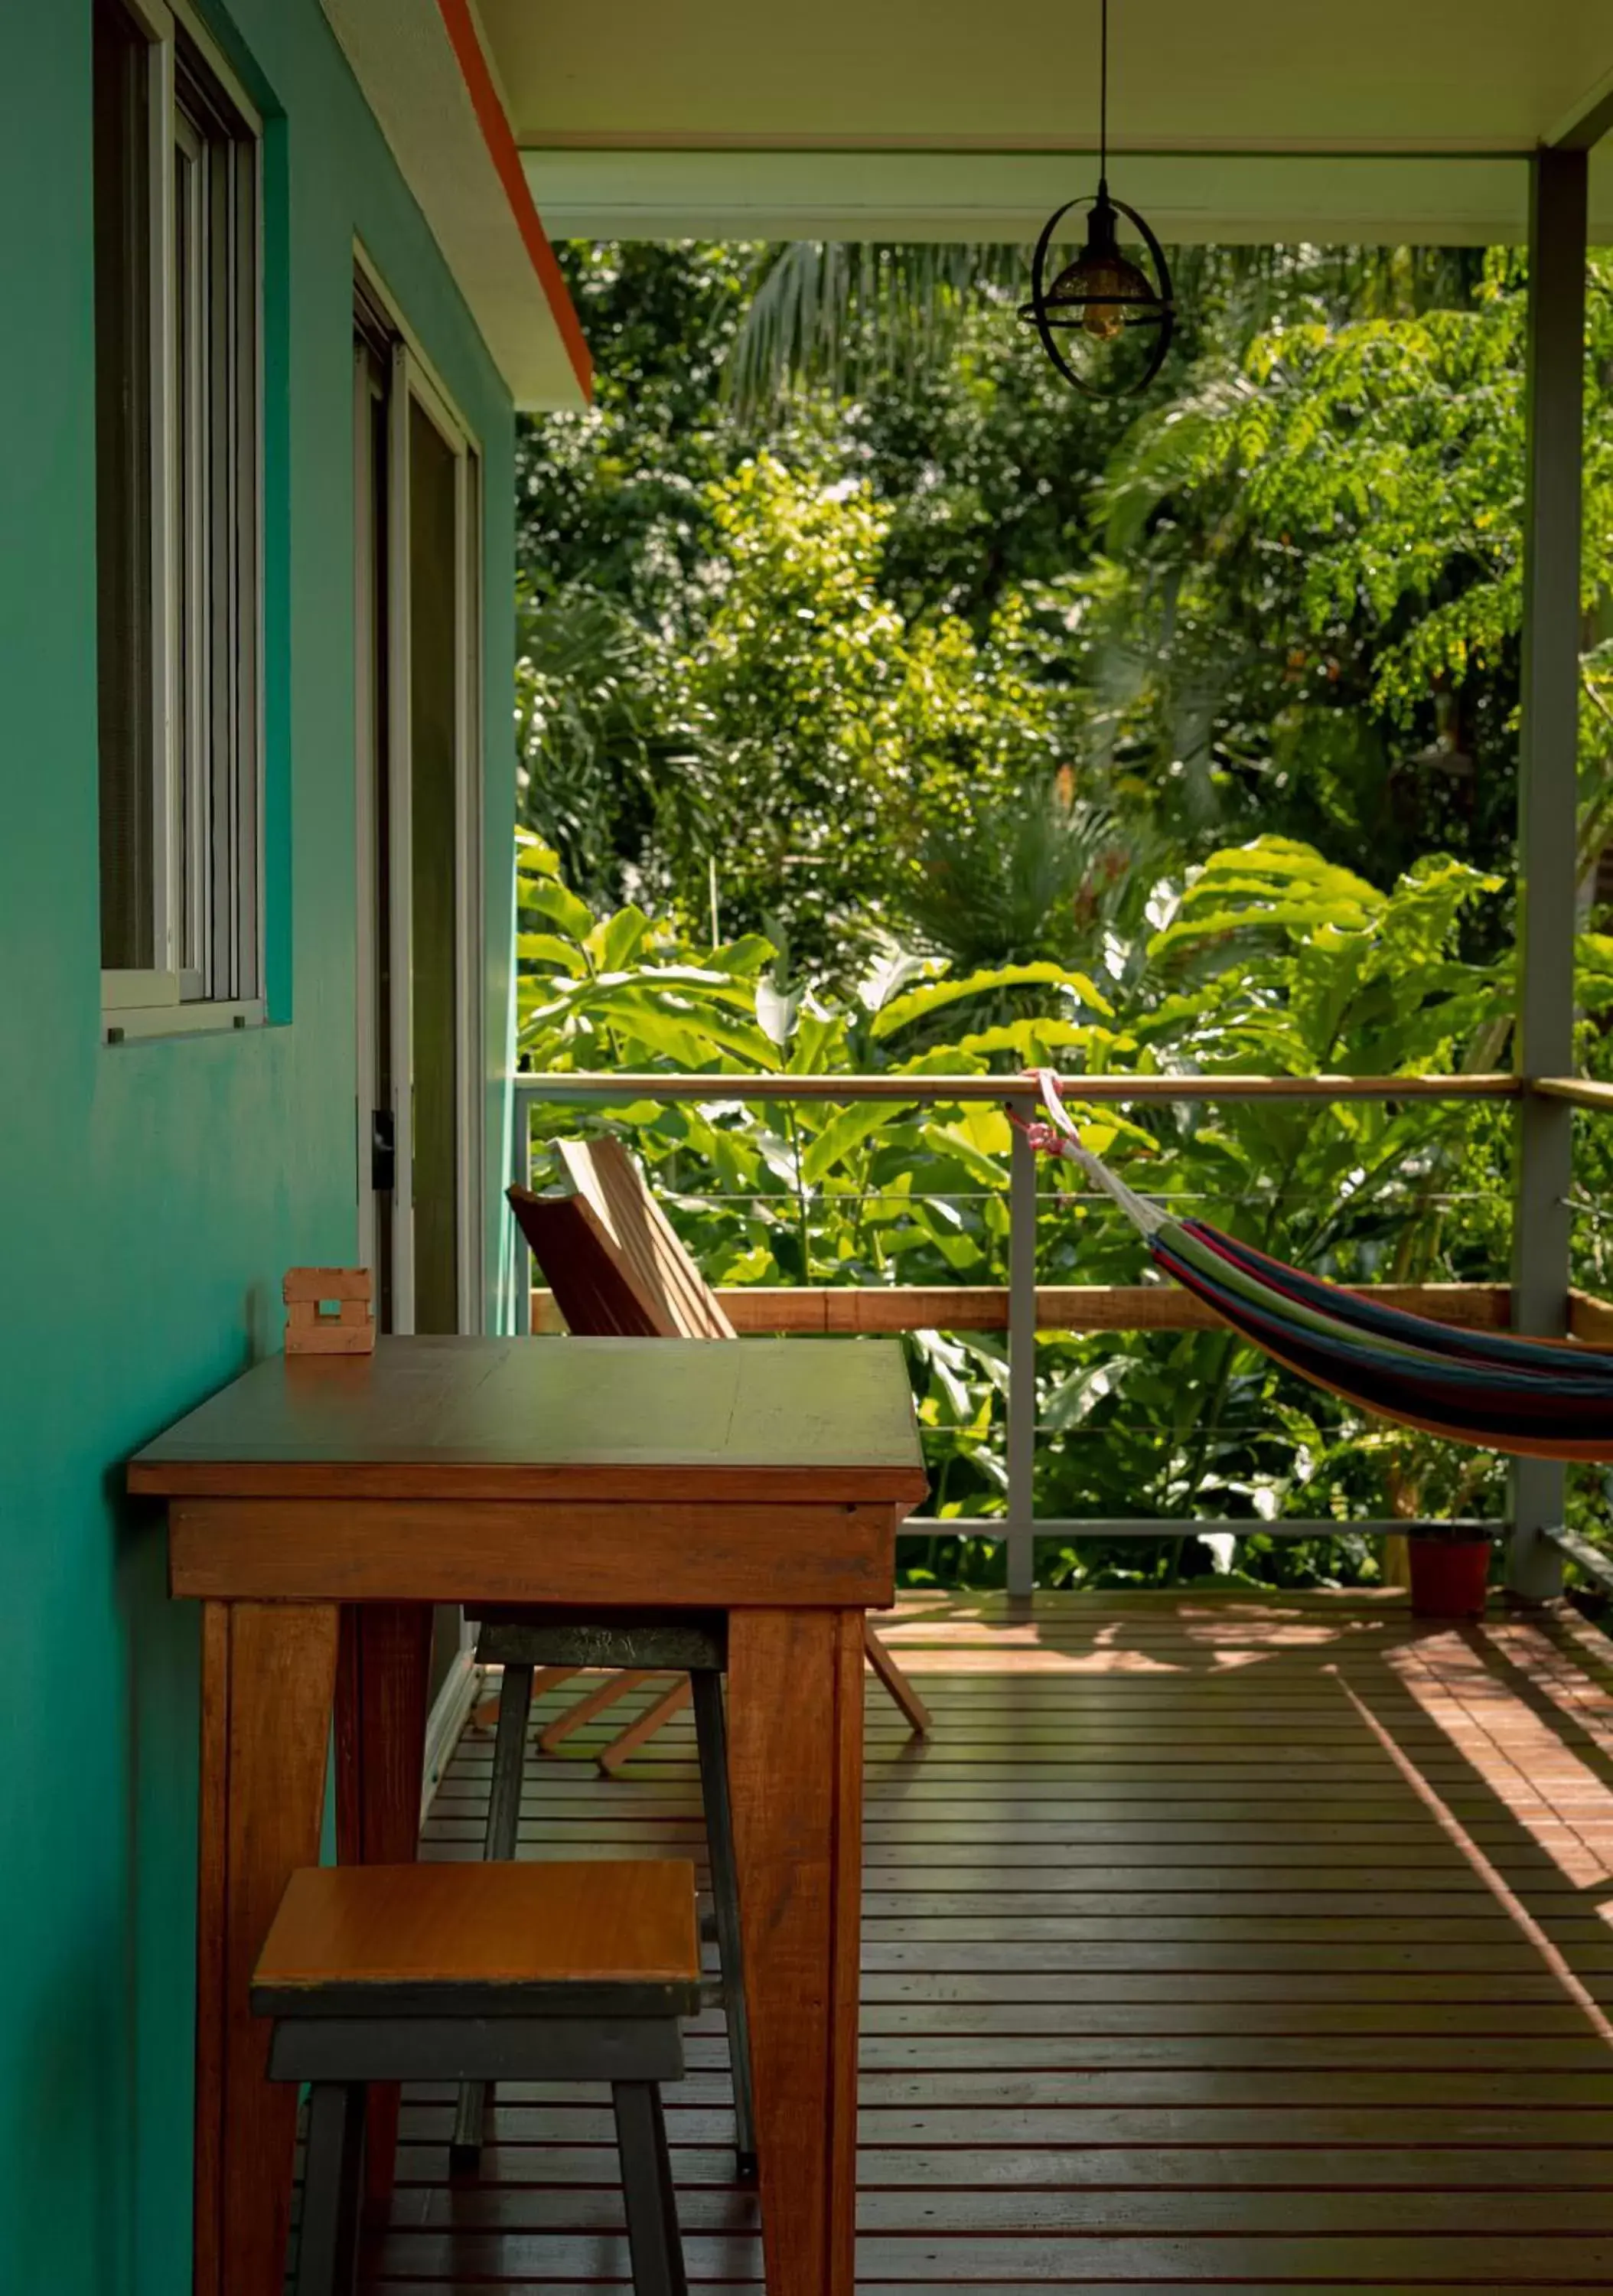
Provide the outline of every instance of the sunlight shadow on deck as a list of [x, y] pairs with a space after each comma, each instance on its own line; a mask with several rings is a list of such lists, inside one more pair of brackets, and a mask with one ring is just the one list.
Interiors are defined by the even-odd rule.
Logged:
[[[1386, 2296], [1478, 2287], [1500, 2296], [1613, 2288], [1613, 1940], [1601, 1916], [1613, 1849], [1613, 1647], [1576, 1620], [1498, 1618], [1480, 1630], [1429, 1628], [1378, 1594], [1236, 1596], [1176, 1594], [905, 1598], [887, 1632], [933, 1708], [935, 1734], [918, 1747], [876, 1683], [868, 1699], [857, 2283], [866, 2296]], [[621, 2205], [602, 2098], [515, 2085], [500, 2102], [480, 2185], [455, 2190], [446, 2174], [451, 2098], [417, 2089], [405, 2103], [403, 2183], [369, 2258], [375, 2296], [467, 2296], [471, 2287], [570, 2295], [626, 2285]], [[639, 1751], [618, 1781], [593, 1775], [610, 1717], [527, 1768], [521, 1856], [700, 1854], [699, 1786], [686, 1714]], [[754, 2203], [733, 2189], [726, 2039], [717, 2011], [691, 2029], [689, 2076], [667, 2099], [686, 2251], [696, 2290], [758, 2291]], [[426, 1824], [426, 1856], [477, 1857], [485, 1824], [491, 1738], [469, 1729]]]
[[1613, 2022], [1573, 1969], [1570, 1961], [1454, 1814], [1410, 1756], [1396, 1743], [1394, 1734], [1348, 1681], [1339, 1677], [1342, 1692], [1393, 1760], [1404, 1779], [1502, 1911], [1529, 1943], [1568, 1996], [1573, 2000], [1599, 2038], [1613, 2046]]
[[[995, 1673], [1011, 1655], [1013, 1672], [1197, 1674], [1268, 1667], [1293, 1655], [1359, 1644], [1376, 1649], [1387, 1636], [1404, 1635], [1408, 1624], [1402, 1596], [1356, 1596], [1334, 1617], [1298, 1614], [1278, 1589], [1268, 1599], [1170, 1596], [1153, 1589], [1117, 1617], [1114, 1595], [1099, 1593], [1046, 1597], [1036, 1607], [1003, 1595], [952, 1598], [944, 1611], [932, 1597], [905, 1597], [897, 1618], [881, 1625], [882, 1638], [925, 1671]], [[1171, 1634], [1162, 1644], [1152, 1623], [1165, 1613], [1142, 1607], [1150, 1598], [1170, 1603]], [[1374, 1606], [1365, 1616], [1355, 1606], [1363, 1600]]]
[[[1594, 1892], [1613, 1884], [1613, 1777], [1601, 1747], [1613, 1702], [1584, 1675], [1565, 1685], [1555, 1663], [1561, 1655], [1538, 1626], [1512, 1620], [1498, 1627], [1435, 1634], [1385, 1653], [1386, 1663], [1422, 1713], [1437, 1725], [1513, 1817], [1575, 1886]], [[1592, 1740], [1593, 1761], [1574, 1751], [1564, 1736], [1568, 1725]]]

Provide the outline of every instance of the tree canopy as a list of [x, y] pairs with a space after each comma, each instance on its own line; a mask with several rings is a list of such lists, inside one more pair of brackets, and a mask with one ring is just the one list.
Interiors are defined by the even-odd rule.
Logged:
[[[1180, 267], [1189, 324], [1144, 398], [1097, 406], [1067, 392], [1015, 317], [1017, 251], [603, 246], [562, 251], [601, 369], [594, 411], [524, 425], [520, 442], [522, 1049], [537, 1067], [971, 1073], [1023, 1069], [1396, 1073], [1503, 1065], [1509, 1055], [1523, 500], [1523, 274], [1510, 253], [1184, 250]], [[1381, 1515], [1503, 1504], [1496, 1462], [1365, 1423], [1217, 1334], [1047, 1336], [1038, 1355], [1038, 1505], [1055, 1514]], [[618, 1114], [714, 1281], [1002, 1282], [1007, 1245], [1003, 1119], [992, 1108], [743, 1103], [710, 1111], [650, 1103]], [[1136, 1181], [1344, 1280], [1505, 1280], [1511, 1135], [1492, 1108], [1259, 1103], [1090, 1114]], [[990, 1573], [969, 1526], [1001, 1510], [1002, 1344], [991, 1336], [925, 1333], [911, 1343], [938, 1514], [957, 1530], [909, 1569]], [[1592, 295], [1580, 855], [1588, 905], [1610, 823], [1613, 301]], [[1094, 1207], [1044, 1197], [1037, 1248], [1044, 1282], [1134, 1282], [1135, 1246]], [[1044, 1557], [1045, 1575], [1073, 1583], [1226, 1566], [1177, 1546]], [[1240, 1567], [1267, 1579], [1377, 1570], [1365, 1541], [1260, 1547]], [[1613, 1008], [1613, 940], [1587, 929], [1579, 946], [1585, 1061], [1608, 1067], [1599, 1016]], [[1576, 1280], [1603, 1281], [1606, 1230], [1587, 1205], [1576, 1227]], [[1588, 1473], [1576, 1484], [1576, 1521], [1598, 1520], [1603, 1498]], [[1601, 1134], [1580, 1172], [1613, 1178]]]
[[[604, 899], [633, 892], [708, 918], [714, 886], [723, 930], [774, 929], [809, 966], [844, 972], [872, 930], [933, 930], [940, 914], [932, 862], [970, 826], [1046, 815], [1055, 786], [1150, 844], [1164, 834], [1190, 859], [1255, 826], [1281, 829], [1384, 882], [1432, 849], [1506, 872], [1513, 832], [1521, 536], [1523, 277], [1516, 257], [1188, 251], [1184, 339], [1144, 400], [1093, 406], [1066, 390], [1013, 316], [1009, 250], [947, 250], [946, 262], [894, 251], [593, 245], [565, 250], [602, 378], [593, 413], [528, 424], [520, 440], [521, 738], [530, 825], [555, 843], [576, 882]], [[1600, 621], [1613, 548], [1613, 440], [1600, 393], [1613, 350], [1613, 304], [1594, 296], [1587, 496], [1584, 862], [1608, 841], [1608, 663]]]

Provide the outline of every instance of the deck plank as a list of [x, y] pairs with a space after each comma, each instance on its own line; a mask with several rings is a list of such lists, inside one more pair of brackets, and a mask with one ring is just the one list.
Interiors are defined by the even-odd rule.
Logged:
[[[1613, 1644], [1571, 1613], [1494, 1618], [1470, 1630], [1418, 1627], [1393, 1597], [1175, 1594], [912, 1599], [886, 1628], [936, 1715], [935, 1738], [916, 1748], [879, 1691], [870, 1690], [861, 2096], [859, 2287], [891, 2296], [1022, 2296], [1056, 2287], [1101, 2296], [1173, 2296], [1204, 2286], [1287, 2296], [1400, 2296], [1432, 2288], [1592, 2290], [1613, 2284]], [[418, 2088], [405, 2099], [398, 2194], [365, 2261], [369, 2296], [456, 2296], [464, 2290], [585, 2296], [627, 2277], [609, 2106], [599, 2089], [512, 2084], [502, 2093], [479, 2185], [448, 2185], [449, 2094]], [[703, 1855], [692, 1734], [682, 1717], [606, 1783], [592, 1757], [656, 1690], [653, 1684], [527, 1771], [521, 1856]], [[715, 2013], [691, 2027], [689, 2076], [667, 2098], [692, 2278], [697, 2286], [759, 2287], [754, 2202], [732, 2188], [726, 2040]], [[426, 1822], [424, 1855], [454, 1860], [478, 1855], [490, 1772], [491, 1734], [468, 1729]], [[563, 1689], [534, 1709], [535, 1734], [574, 1693]]]

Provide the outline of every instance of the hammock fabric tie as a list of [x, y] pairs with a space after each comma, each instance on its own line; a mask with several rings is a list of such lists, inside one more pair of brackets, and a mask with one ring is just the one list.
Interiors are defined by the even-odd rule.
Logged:
[[1051, 1072], [1038, 1071], [1036, 1078], [1049, 1120], [1025, 1126], [1034, 1148], [1068, 1160], [1121, 1207], [1143, 1235], [1154, 1263], [1249, 1341], [1307, 1381], [1378, 1416], [1468, 1446], [1561, 1460], [1613, 1461], [1613, 1357], [1574, 1342], [1461, 1328], [1395, 1308], [1308, 1275], [1194, 1218], [1176, 1219], [1159, 1202], [1135, 1193], [1082, 1144]]

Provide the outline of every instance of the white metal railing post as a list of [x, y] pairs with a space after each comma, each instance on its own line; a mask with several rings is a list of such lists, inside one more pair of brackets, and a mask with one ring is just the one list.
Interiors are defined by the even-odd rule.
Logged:
[[[1009, 1298], [1007, 1419], [1007, 1584], [1011, 1595], [1029, 1595], [1035, 1582], [1034, 1488], [1036, 1427], [1036, 1157], [1027, 1134], [1017, 1125], [1012, 1133], [1010, 1181]], [[1008, 1104], [1012, 1114], [1028, 1121], [1037, 1111], [1032, 1096], [1015, 1097]]]

